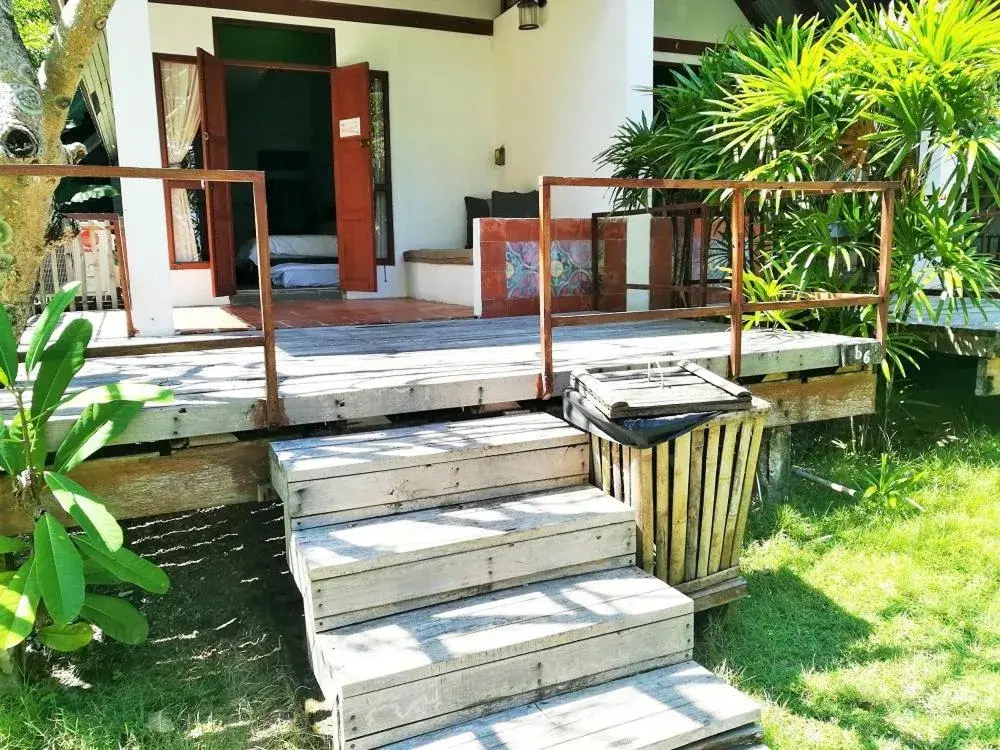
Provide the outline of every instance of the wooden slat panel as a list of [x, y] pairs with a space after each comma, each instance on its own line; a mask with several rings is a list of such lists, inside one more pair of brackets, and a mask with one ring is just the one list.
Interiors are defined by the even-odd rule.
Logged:
[[611, 443], [612, 484], [613, 497], [622, 502], [627, 502], [624, 493], [622, 458], [622, 446], [617, 443]]
[[670, 506], [671, 522], [669, 558], [669, 583], [679, 583], [684, 577], [687, 530], [689, 478], [691, 459], [691, 433], [678, 437], [674, 442], [672, 494]]
[[734, 455], [740, 428], [740, 423], [725, 425], [722, 439], [723, 443], [719, 471], [709, 559], [708, 574], [720, 571], [725, 528], [733, 476]]
[[656, 547], [655, 558], [655, 573], [658, 578], [665, 581], [669, 578], [669, 551], [671, 531], [670, 502], [671, 458], [672, 448], [671, 443], [667, 442], [656, 446], [656, 454], [655, 459], [656, 475], [655, 538]]
[[689, 477], [687, 528], [685, 555], [685, 579], [695, 578], [697, 571], [698, 549], [700, 526], [700, 517], [703, 495], [702, 491], [703, 471], [706, 436], [706, 430], [697, 430], [692, 433], [692, 441]]
[[590, 467], [589, 476], [591, 483], [597, 486], [601, 486], [601, 450], [599, 438], [595, 435], [590, 435]]
[[741, 427], [739, 444], [736, 453], [731, 490], [720, 564], [728, 567], [734, 545], [740, 510], [740, 506], [744, 483], [749, 468], [752, 472], [754, 467], [749, 466], [749, 455], [754, 433], [754, 425], [750, 423], [743, 423]]
[[654, 569], [654, 497], [655, 485], [653, 472], [654, 454], [653, 449], [631, 449], [631, 491], [637, 528], [637, 565], [646, 572], [652, 573]]
[[764, 419], [759, 419], [754, 421], [752, 439], [747, 458], [747, 463], [740, 501], [740, 505], [732, 550], [729, 559], [729, 566], [737, 566], [743, 545], [751, 502], [755, 474], [761, 445], [764, 426]]
[[601, 470], [600, 485], [603, 491], [608, 494], [613, 494], [612, 477], [612, 450], [610, 441], [600, 440], [601, 462]]
[[714, 425], [707, 430], [707, 442], [705, 450], [705, 472], [703, 480], [703, 499], [698, 546], [698, 554], [696, 572], [696, 576], [700, 578], [708, 575], [709, 558], [712, 544], [712, 529], [714, 520], [719, 463], [720, 436], [721, 430], [720, 426]]

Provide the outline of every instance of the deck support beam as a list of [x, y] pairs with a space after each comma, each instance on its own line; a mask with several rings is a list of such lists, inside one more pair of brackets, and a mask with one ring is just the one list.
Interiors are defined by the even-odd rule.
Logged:
[[975, 391], [975, 395], [984, 397], [1000, 395], [1000, 358], [984, 358], [978, 360]]

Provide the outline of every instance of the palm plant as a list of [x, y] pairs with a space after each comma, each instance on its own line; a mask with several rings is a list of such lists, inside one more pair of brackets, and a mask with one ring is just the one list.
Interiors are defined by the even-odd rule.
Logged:
[[[987, 199], [1000, 202], [1000, 0], [910, 0], [876, 10], [851, 5], [831, 24], [797, 18], [770, 28], [732, 33], [724, 44], [706, 53], [698, 70], [690, 68], [671, 85], [653, 89], [665, 115], [626, 123], [599, 159], [618, 177], [748, 179], [775, 181], [836, 180], [900, 180], [891, 284], [894, 319], [898, 324], [914, 314], [935, 318], [964, 310], [998, 287], [998, 268], [974, 246], [980, 226], [975, 216]], [[745, 291], [756, 298], [771, 288], [786, 296], [788, 284], [799, 290], [870, 291], [874, 285], [878, 218], [878, 203], [868, 197], [832, 198], [787, 195], [762, 197], [747, 204], [752, 223], [763, 228], [756, 241], [761, 249], [754, 274], [746, 276]], [[810, 325], [828, 330], [853, 331], [869, 326], [870, 310], [813, 312]], [[646, 193], [622, 190], [616, 197], [621, 208], [644, 207]], [[890, 358], [902, 363], [912, 357], [913, 342], [909, 341]], [[938, 286], [940, 293], [927, 295], [928, 286]], [[761, 284], [763, 277], [781, 284]]]

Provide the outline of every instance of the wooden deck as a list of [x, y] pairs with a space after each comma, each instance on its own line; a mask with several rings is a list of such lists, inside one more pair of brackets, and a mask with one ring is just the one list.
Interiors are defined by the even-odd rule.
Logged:
[[[488, 320], [467, 320], [372, 326], [316, 328], [277, 332], [277, 366], [285, 412], [290, 426], [535, 399], [539, 366], [538, 318], [524, 317]], [[128, 444], [254, 430], [254, 404], [264, 396], [263, 354], [259, 347], [103, 358], [90, 360], [72, 384], [75, 389], [124, 380], [155, 382], [175, 389], [175, 404], [148, 407], [117, 442]], [[589, 365], [637, 362], [683, 357], [725, 375], [729, 348], [728, 327], [701, 321], [657, 321], [556, 329], [554, 351], [557, 393], [566, 386], [571, 369]], [[744, 335], [743, 377], [793, 372], [810, 372], [879, 361], [881, 348], [874, 340], [815, 333], [752, 330]], [[58, 442], [76, 414], [63, 411], [52, 420], [49, 439]], [[12, 401], [3, 393], [0, 408], [10, 408]]]
[[983, 396], [1000, 395], [1000, 299], [985, 299], [980, 310], [970, 304], [964, 312], [959, 311], [936, 322], [918, 316], [915, 311], [911, 311], [908, 321], [908, 328], [921, 336], [931, 350], [936, 352], [978, 359], [978, 371], [975, 389], [976, 395]]

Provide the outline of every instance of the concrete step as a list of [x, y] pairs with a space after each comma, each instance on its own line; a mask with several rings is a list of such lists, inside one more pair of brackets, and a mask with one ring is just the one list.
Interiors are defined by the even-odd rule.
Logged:
[[513, 495], [586, 482], [589, 469], [588, 436], [558, 418], [542, 413], [525, 413], [513, 415], [275, 443], [271, 445], [271, 481], [277, 493], [285, 503], [288, 528], [292, 530]]
[[522, 707], [451, 726], [446, 729], [387, 746], [391, 750], [618, 750], [670, 749], [692, 747], [723, 747], [752, 745], [758, 749], [760, 708], [757, 704], [696, 663], [689, 661], [535, 702]]
[[292, 531], [288, 545], [290, 567], [304, 597], [312, 628], [319, 631], [480, 593], [564, 575], [634, 565], [635, 527], [631, 509], [588, 484], [505, 499], [444, 507], [354, 522]]
[[311, 636], [314, 672], [335, 714], [335, 746], [349, 750], [368, 750], [561, 694], [684, 661], [692, 656], [692, 601], [657, 579], [632, 567], [558, 579], [425, 608]]

